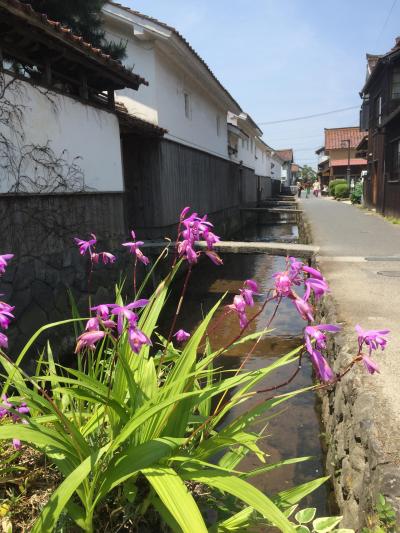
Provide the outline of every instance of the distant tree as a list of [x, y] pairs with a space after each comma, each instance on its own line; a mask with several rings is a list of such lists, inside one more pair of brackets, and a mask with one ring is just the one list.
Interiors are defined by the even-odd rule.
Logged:
[[304, 182], [305, 181], [315, 181], [316, 177], [317, 179], [317, 175], [313, 168], [307, 165], [304, 165], [301, 171], [301, 176]]
[[26, 3], [31, 4], [34, 10], [40, 13], [45, 13], [49, 18], [57, 21], [69, 27], [76, 34], [83, 37], [86, 41], [110, 54], [115, 59], [123, 59], [126, 54], [126, 43], [109, 41], [106, 39], [101, 12], [106, 0], [22, 0]]

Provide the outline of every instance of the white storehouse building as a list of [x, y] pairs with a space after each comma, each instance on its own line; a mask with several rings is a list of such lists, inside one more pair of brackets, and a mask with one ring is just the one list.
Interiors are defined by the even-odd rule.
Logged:
[[124, 103], [129, 113], [158, 125], [167, 130], [165, 138], [223, 158], [228, 158], [228, 146], [226, 118], [228, 112], [241, 113], [240, 106], [222, 85], [204, 61], [177, 30], [166, 24], [148, 16], [113, 2], [108, 2], [103, 9], [107, 37], [112, 40], [127, 42], [125, 63], [126, 67], [134, 66], [149, 81], [149, 86], [138, 91], [127, 89], [117, 92], [117, 100]]

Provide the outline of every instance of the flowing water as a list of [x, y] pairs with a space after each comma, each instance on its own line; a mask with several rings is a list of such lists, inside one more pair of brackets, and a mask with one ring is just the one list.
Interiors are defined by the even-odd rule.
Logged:
[[[254, 477], [252, 483], [268, 495], [323, 476], [323, 456], [320, 439], [321, 431], [315, 395], [310, 392], [298, 396], [280, 406], [276, 416], [267, 422], [263, 421], [254, 424], [253, 430], [260, 430], [267, 425], [260, 447], [270, 456], [268, 462], [303, 456], [314, 456], [310, 461], [288, 466]], [[194, 271], [176, 329], [182, 328], [191, 331], [212, 306], [228, 291], [226, 302], [231, 303], [233, 297], [243, 285], [243, 280], [251, 278], [258, 282], [261, 294], [265, 294], [272, 285], [272, 274], [285, 268], [285, 258], [265, 255], [224, 254], [224, 266], [216, 267], [204, 258]], [[292, 303], [283, 300], [272, 325], [274, 330], [264, 337], [246, 362], [245, 368], [249, 370], [263, 368], [302, 343], [302, 333], [305, 323], [298, 315]], [[298, 237], [297, 227], [291, 224], [249, 226], [243, 234], [237, 236], [237, 240], [274, 240], [295, 242]], [[221, 320], [214, 330], [210, 326], [210, 338], [213, 349], [227, 345], [240, 331], [236, 316], [232, 314]], [[237, 369], [246, 357], [252, 345], [247, 343], [237, 347], [217, 362], [226, 369]], [[319, 516], [327, 515], [328, 487], [324, 486], [302, 501], [302, 507], [317, 506]], [[311, 365], [308, 360], [303, 360], [302, 368], [293, 383], [279, 389], [280, 393], [306, 387], [312, 383]], [[257, 388], [264, 389], [283, 383], [293, 374], [295, 367], [291, 366], [275, 371]], [[225, 423], [253, 405], [267, 399], [274, 393], [266, 392], [257, 395], [243, 405], [234, 409], [224, 421]], [[250, 326], [248, 333], [259, 331], [264, 328], [275, 306], [271, 302]], [[240, 465], [240, 469], [247, 470], [263, 466], [255, 455], [248, 455]], [[255, 298], [254, 311], [259, 311], [266, 297], [261, 295]], [[214, 323], [218, 322], [222, 309], [214, 318]]]

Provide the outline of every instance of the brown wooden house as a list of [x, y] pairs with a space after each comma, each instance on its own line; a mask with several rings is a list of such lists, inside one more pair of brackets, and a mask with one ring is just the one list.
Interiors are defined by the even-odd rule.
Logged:
[[389, 52], [381, 56], [367, 55], [368, 68], [366, 82], [360, 94], [363, 100], [360, 116], [360, 129], [368, 133], [368, 146], [366, 152], [368, 163], [368, 176], [364, 183], [364, 200], [367, 206], [373, 208], [385, 215], [400, 217], [400, 38], [397, 38], [395, 45]]

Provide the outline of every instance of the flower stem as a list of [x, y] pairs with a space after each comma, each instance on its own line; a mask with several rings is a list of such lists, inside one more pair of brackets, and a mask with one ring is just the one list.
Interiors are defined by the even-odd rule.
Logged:
[[178, 303], [173, 320], [171, 326], [163, 353], [160, 359], [159, 366], [160, 374], [162, 370], [162, 364], [166, 356], [167, 350], [172, 338], [173, 333], [177, 322], [178, 317], [180, 313], [183, 302], [186, 292], [188, 285], [189, 279], [192, 272], [192, 265], [189, 265], [188, 271], [187, 271], [184, 282], [181, 294]]

